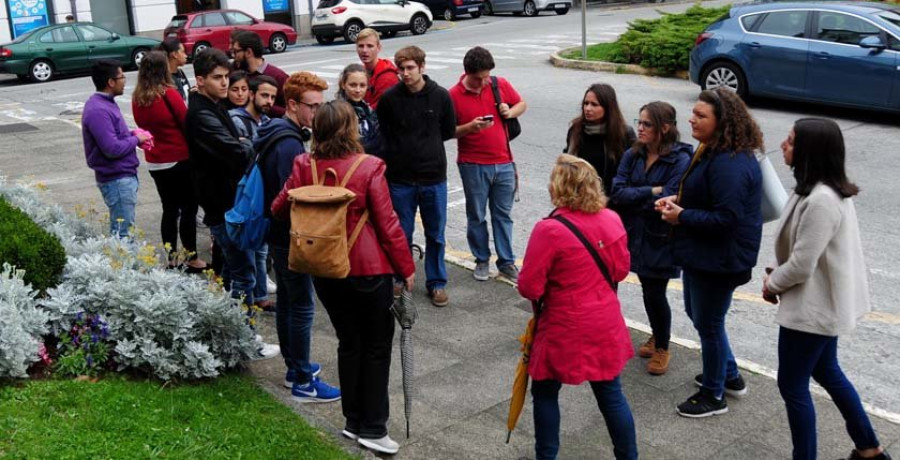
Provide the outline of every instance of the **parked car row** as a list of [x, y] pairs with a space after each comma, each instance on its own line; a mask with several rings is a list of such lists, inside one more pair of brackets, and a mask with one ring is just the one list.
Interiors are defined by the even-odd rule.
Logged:
[[298, 34], [292, 26], [279, 23], [263, 21], [237, 10], [212, 10], [173, 16], [163, 33], [163, 37], [177, 37], [184, 46], [186, 53], [190, 56], [195, 56], [204, 50], [211, 47], [221, 49], [226, 51], [230, 49], [230, 34], [236, 29], [253, 31], [258, 34], [272, 53], [280, 53], [285, 51], [288, 46], [296, 43]]

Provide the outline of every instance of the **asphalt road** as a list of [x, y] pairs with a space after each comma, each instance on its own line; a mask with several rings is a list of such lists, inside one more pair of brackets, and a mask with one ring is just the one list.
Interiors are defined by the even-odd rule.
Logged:
[[[686, 80], [556, 69], [547, 62], [550, 52], [580, 44], [580, 16], [575, 9], [566, 16], [545, 13], [536, 18], [505, 16], [435, 23], [438, 29], [416, 37], [405, 34], [384, 41], [383, 57], [389, 57], [401, 47], [415, 43], [427, 52], [426, 73], [443, 86], [453, 86], [462, 74], [462, 56], [471, 46], [482, 45], [493, 51], [498, 66], [494, 73], [508, 78], [528, 102], [529, 110], [521, 119], [524, 133], [512, 144], [519, 168], [521, 201], [515, 205], [514, 248], [521, 259], [533, 224], [552, 210], [545, 187], [554, 159], [563, 150], [568, 122], [578, 114], [582, 94], [591, 83], [604, 82], [615, 86], [626, 120], [636, 119], [638, 107], [653, 100], [669, 101], [679, 111], [678, 126], [689, 135], [688, 115], [700, 89]], [[767, 148], [786, 187], [793, 187], [793, 179], [781, 160], [779, 145], [795, 119], [810, 116], [835, 118], [844, 131], [848, 152], [849, 175], [863, 190], [856, 201], [868, 266], [873, 313], [867, 316], [855, 334], [841, 339], [841, 361], [865, 401], [888, 412], [900, 413], [900, 396], [896, 391], [900, 359], [896, 344], [900, 343], [900, 257], [900, 232], [890, 204], [897, 167], [892, 157], [900, 148], [896, 116], [775, 101], [751, 101], [751, 108], [764, 132]], [[27, 136], [0, 135], [0, 174], [31, 177], [48, 183], [59, 201], [70, 207], [89, 198], [102, 204], [84, 162], [77, 124], [83, 104], [93, 91], [88, 77], [71, 77], [41, 84], [24, 84], [0, 75], [0, 123], [28, 122], [43, 129], [42, 141], [55, 142], [55, 150], [37, 161], [25, 153], [31, 148]], [[774, 223], [764, 228], [763, 247], [754, 280], [740, 290], [727, 323], [736, 355], [770, 370], [777, 368], [775, 310], [758, 296], [762, 267], [774, 259], [772, 244]], [[334, 85], [341, 68], [357, 60], [353, 46], [339, 42], [331, 46], [296, 46], [284, 54], [268, 56], [269, 61], [289, 72], [304, 70], [314, 71]], [[595, 8], [588, 11], [588, 42], [609, 41], [625, 30], [628, 20], [657, 16], [657, 10], [681, 11], [686, 4], [638, 5], [626, 9]], [[446, 143], [450, 164], [447, 238], [451, 256], [471, 260], [466, 245], [464, 199], [457, 169], [452, 165], [456, 156], [456, 141]], [[684, 314], [679, 282], [670, 284], [675, 336], [696, 341], [696, 335]], [[646, 324], [638, 285], [626, 283], [620, 291], [627, 318]], [[159, 207], [150, 178], [144, 173], [140, 210]], [[124, 113], [131, 115], [129, 95], [137, 73], [128, 71], [129, 84], [125, 96], [118, 99]], [[139, 219], [139, 223], [154, 239], [157, 223]], [[82, 185], [80, 195], [69, 193], [76, 182]], [[448, 288], [452, 303], [452, 280]]]

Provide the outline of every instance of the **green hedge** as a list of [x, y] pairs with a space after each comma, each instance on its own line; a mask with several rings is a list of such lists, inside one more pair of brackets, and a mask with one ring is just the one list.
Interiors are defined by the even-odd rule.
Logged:
[[0, 265], [7, 263], [25, 271], [24, 281], [31, 284], [32, 288], [39, 291], [43, 291], [58, 284], [66, 262], [66, 254], [58, 238], [42, 229], [23, 212], [7, 203], [4, 199], [0, 198]]
[[[705, 8], [696, 3], [683, 13], [667, 13], [660, 11], [661, 17], [656, 19], [639, 19], [629, 23], [628, 29], [616, 42], [594, 45], [588, 48], [588, 59], [628, 64], [635, 64], [654, 69], [663, 74], [671, 74], [680, 70], [687, 70], [689, 65], [689, 56], [698, 35], [708, 26], [730, 11], [730, 5], [718, 8]], [[565, 57], [576, 58], [582, 57], [580, 51], [568, 52]]]

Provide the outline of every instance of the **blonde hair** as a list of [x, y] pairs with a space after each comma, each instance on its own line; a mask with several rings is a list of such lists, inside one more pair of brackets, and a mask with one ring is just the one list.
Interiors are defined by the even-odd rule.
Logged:
[[371, 28], [365, 28], [358, 33], [356, 41], [357, 43], [362, 40], [366, 39], [370, 37], [374, 37], [377, 45], [381, 44], [379, 36], [379, 33], [375, 30]]
[[569, 154], [563, 154], [558, 157], [550, 178], [549, 191], [553, 205], [558, 208], [566, 208], [587, 213], [596, 213], [605, 208], [608, 199], [604, 193], [602, 182], [594, 168], [585, 160]]

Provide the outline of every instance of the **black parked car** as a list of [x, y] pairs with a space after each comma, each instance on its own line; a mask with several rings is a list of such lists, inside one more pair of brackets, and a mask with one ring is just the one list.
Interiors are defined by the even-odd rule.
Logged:
[[484, 0], [417, 0], [426, 5], [431, 11], [435, 18], [439, 17], [448, 21], [455, 20], [458, 16], [467, 14], [476, 19], [482, 15], [484, 7]]

